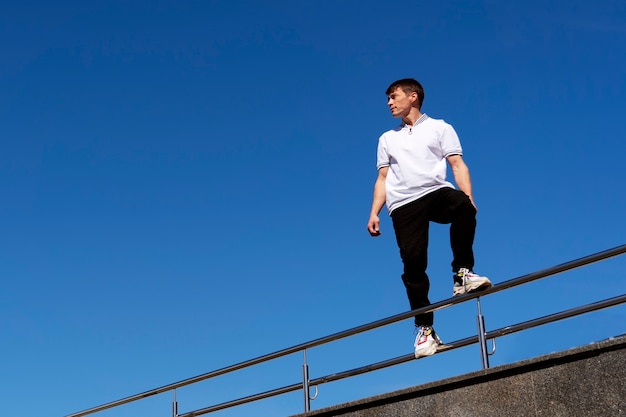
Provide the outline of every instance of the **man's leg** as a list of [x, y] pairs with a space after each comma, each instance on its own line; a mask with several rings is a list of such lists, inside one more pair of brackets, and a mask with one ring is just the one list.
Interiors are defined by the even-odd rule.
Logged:
[[437, 223], [450, 224], [450, 241], [453, 257], [452, 266], [453, 272], [457, 272], [461, 268], [466, 268], [471, 271], [474, 266], [474, 261], [473, 244], [475, 235], [476, 223], [476, 210], [466, 194], [461, 191], [450, 188], [444, 188], [433, 193], [436, 197], [431, 209], [432, 215], [431, 219]]
[[454, 273], [453, 278], [453, 296], [458, 296], [470, 292], [487, 289], [492, 286], [490, 280], [473, 272], [474, 262], [473, 246], [476, 224], [476, 210], [467, 196], [461, 191], [448, 188], [436, 191], [438, 198], [432, 207], [436, 216], [433, 220], [442, 223], [450, 223], [450, 241], [453, 254], [452, 268]]
[[[430, 305], [428, 296], [429, 288], [429, 280], [426, 272], [429, 225], [426, 207], [428, 206], [421, 199], [394, 210], [391, 214], [397, 242], [400, 251], [400, 255], [404, 265], [404, 271], [402, 275], [402, 279], [405, 286], [411, 309], [415, 309]], [[415, 326], [432, 326], [434, 317], [432, 312], [415, 316]]]

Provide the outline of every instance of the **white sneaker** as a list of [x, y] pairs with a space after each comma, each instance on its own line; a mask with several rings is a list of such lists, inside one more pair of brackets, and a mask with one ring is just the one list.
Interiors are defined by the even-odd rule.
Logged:
[[415, 355], [416, 359], [421, 357], [433, 355], [437, 350], [438, 346], [443, 345], [443, 343], [434, 330], [431, 326], [419, 326], [415, 329], [417, 330], [417, 335], [414, 343], [415, 351]]
[[466, 268], [460, 268], [458, 272], [454, 276], [453, 296], [457, 296], [476, 291], [483, 290], [490, 288], [492, 284], [488, 278], [478, 275]]

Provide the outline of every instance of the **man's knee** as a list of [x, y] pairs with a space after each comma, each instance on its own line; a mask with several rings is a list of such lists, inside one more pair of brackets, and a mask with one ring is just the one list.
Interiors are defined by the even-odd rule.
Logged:
[[414, 275], [408, 276], [407, 274], [403, 274], [402, 278], [404, 285], [410, 292], [427, 293], [429, 289], [429, 281], [428, 276], [424, 273], [425, 274]]
[[464, 192], [458, 191], [459, 194], [457, 195], [456, 200], [453, 211], [456, 215], [456, 217], [469, 218], [475, 218], [477, 213], [476, 209], [469, 198]]

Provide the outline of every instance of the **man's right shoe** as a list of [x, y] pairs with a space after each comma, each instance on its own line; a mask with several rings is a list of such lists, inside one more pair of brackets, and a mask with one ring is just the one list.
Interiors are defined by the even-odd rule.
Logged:
[[443, 345], [443, 343], [434, 330], [431, 326], [416, 326], [417, 335], [414, 343], [415, 351], [415, 358], [417, 359], [421, 357], [433, 355], [437, 350], [438, 346]]
[[454, 276], [453, 296], [457, 296], [476, 291], [483, 290], [490, 288], [493, 285], [487, 277], [480, 276], [465, 268], [460, 268], [458, 272]]

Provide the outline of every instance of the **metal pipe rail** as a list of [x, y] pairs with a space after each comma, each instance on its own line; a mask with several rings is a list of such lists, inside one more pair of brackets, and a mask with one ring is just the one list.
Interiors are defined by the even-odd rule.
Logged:
[[[485, 334], [486, 339], [493, 339], [499, 336], [503, 336], [564, 319], [569, 318], [615, 306], [626, 302], [626, 294], [623, 295], [542, 317], [491, 331]], [[407, 354], [398, 357], [361, 367], [313, 379], [309, 383], [311, 387], [348, 378], [416, 360], [413, 354]], [[178, 417], [195, 417], [246, 403], [287, 393], [302, 389], [304, 384], [300, 382], [284, 387], [258, 394], [219, 404], [178, 415]], [[479, 342], [477, 335], [443, 345], [439, 350], [440, 352], [452, 350], [468, 346]]]
[[[584, 306], [571, 309], [539, 318], [494, 330], [486, 333], [486, 338], [491, 339], [525, 330], [564, 319], [615, 306], [626, 302], [626, 294], [601, 301]], [[346, 371], [314, 379], [310, 381], [310, 385], [318, 385], [339, 380], [377, 370], [416, 360], [413, 354], [407, 354], [391, 359]], [[438, 350], [441, 352], [452, 350], [478, 343], [478, 336], [473, 336], [446, 344]]]
[[[438, 302], [419, 309], [412, 310], [316, 339], [265, 355], [157, 388], [65, 416], [67, 417], [81, 417], [166, 392], [219, 376], [282, 357], [314, 347], [401, 321], [419, 314], [436, 311], [488, 295], [600, 261], [626, 253], [626, 244], [613, 248], [499, 283], [489, 289], [476, 293], [471, 293]], [[577, 315], [582, 314], [626, 302], [626, 294], [617, 297], [515, 325], [489, 332], [483, 335], [486, 340]], [[183, 414], [175, 413], [175, 417], [191, 417], [297, 390], [303, 388], [304, 383], [298, 383], [281, 388]], [[415, 356], [411, 354], [348, 371], [310, 381], [310, 385], [316, 385], [356, 375], [413, 360]], [[456, 349], [480, 341], [479, 335], [446, 345], [443, 350]]]

